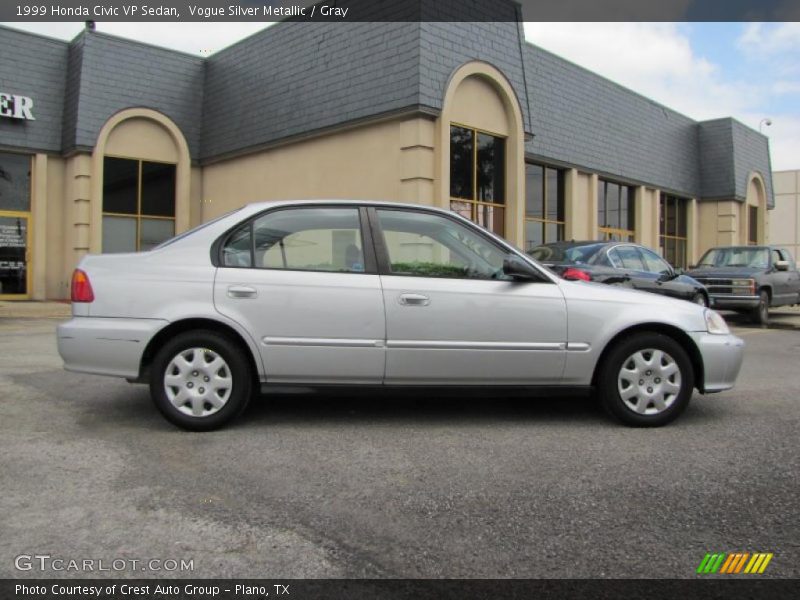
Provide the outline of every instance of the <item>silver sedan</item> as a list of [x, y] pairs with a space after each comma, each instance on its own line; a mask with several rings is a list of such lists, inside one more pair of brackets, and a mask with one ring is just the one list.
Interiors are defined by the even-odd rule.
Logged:
[[74, 272], [72, 286], [73, 318], [58, 327], [58, 349], [68, 370], [114, 376], [149, 385], [155, 404], [168, 420], [185, 429], [208, 430], [219, 427], [241, 413], [253, 395], [278, 386], [462, 386], [523, 387], [531, 393], [594, 392], [609, 413], [630, 426], [658, 426], [672, 421], [686, 408], [694, 389], [707, 394], [732, 388], [742, 363], [743, 341], [731, 334], [720, 314], [692, 303], [599, 284], [562, 280], [498, 237], [451, 212], [426, 207], [374, 202], [305, 201], [252, 204], [199, 227], [144, 253], [85, 256]]

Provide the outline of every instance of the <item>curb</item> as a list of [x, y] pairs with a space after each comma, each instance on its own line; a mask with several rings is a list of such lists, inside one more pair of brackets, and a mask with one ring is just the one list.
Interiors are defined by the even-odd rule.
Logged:
[[0, 319], [37, 319], [41, 318], [64, 319], [70, 318], [71, 314], [71, 304], [65, 301], [61, 302], [55, 301], [0, 301]]

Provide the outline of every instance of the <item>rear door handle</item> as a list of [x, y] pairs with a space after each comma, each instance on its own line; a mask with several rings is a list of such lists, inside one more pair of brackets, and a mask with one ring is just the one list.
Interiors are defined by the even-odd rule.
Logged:
[[228, 297], [236, 299], [257, 298], [257, 289], [247, 286], [237, 285], [233, 285], [228, 287], [227, 292]]
[[405, 293], [400, 295], [398, 300], [401, 305], [412, 306], [426, 306], [430, 304], [430, 297], [420, 294], [409, 293]]

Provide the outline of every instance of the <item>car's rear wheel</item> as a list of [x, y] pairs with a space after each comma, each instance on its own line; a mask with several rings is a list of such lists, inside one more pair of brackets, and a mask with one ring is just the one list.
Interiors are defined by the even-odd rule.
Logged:
[[162, 347], [155, 357], [151, 371], [150, 384], [151, 395], [157, 407], [169, 421], [182, 428], [197, 431], [207, 431], [221, 427], [243, 411], [252, 396], [252, 375], [250, 365], [241, 349], [227, 337], [212, 331], [201, 330], [188, 332], [178, 335]]
[[630, 426], [647, 427], [662, 426], [672, 421], [685, 410], [691, 397], [694, 384], [693, 368], [687, 352], [672, 338], [656, 333], [637, 333], [620, 342], [612, 348], [601, 366], [598, 381], [598, 390], [602, 404], [611, 415]]
[[759, 293], [759, 304], [751, 311], [751, 318], [754, 323], [760, 325], [768, 325], [769, 321], [769, 302], [770, 304], [769, 293], [765, 290], [761, 290]]

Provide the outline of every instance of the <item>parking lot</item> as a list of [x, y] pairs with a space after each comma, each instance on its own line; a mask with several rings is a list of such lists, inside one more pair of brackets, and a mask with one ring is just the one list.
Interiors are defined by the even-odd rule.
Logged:
[[800, 577], [800, 442], [800, 315], [777, 316], [768, 330], [732, 318], [733, 329], [747, 341], [745, 361], [736, 390], [694, 399], [686, 413], [670, 427], [652, 430], [627, 429], [610, 421], [590, 400], [437, 397], [436, 393], [357, 396], [291, 395], [256, 401], [233, 427], [202, 435], [179, 431], [165, 421], [152, 406], [146, 388], [119, 380], [63, 372], [55, 345], [56, 318], [35, 314], [4, 318], [0, 310], [0, 482], [0, 577], [65, 575], [54, 571], [17, 571], [13, 559], [22, 554], [45, 554], [66, 559], [192, 559], [193, 572], [123, 571], [114, 575], [220, 577], [647, 577], [692, 577], [706, 552], [771, 552], [775, 555], [763, 577]]

